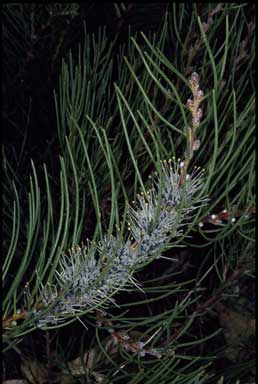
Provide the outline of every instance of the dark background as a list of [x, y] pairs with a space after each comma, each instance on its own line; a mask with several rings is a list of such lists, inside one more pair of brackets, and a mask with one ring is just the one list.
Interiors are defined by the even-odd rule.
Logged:
[[145, 32], [152, 31], [157, 31], [167, 8], [167, 3], [141, 4], [126, 4], [126, 9], [119, 16], [113, 3], [81, 3], [75, 15], [63, 15], [53, 8], [52, 16], [44, 4], [25, 4], [13, 5], [9, 4], [3, 6], [2, 32], [2, 48], [3, 52], [2, 67], [2, 135], [4, 147], [12, 145], [18, 152], [26, 134], [26, 150], [33, 159], [39, 156], [39, 152], [44, 152], [47, 142], [51, 140], [56, 129], [56, 119], [54, 105], [53, 90], [58, 88], [58, 82], [62, 58], [66, 57], [70, 48], [75, 56], [79, 43], [83, 43], [84, 33], [83, 23], [85, 20], [88, 33], [97, 33], [100, 27], [106, 26], [107, 38], [112, 39], [118, 34], [116, 48], [128, 39], [128, 26], [131, 25], [131, 31], [135, 32], [141, 30]]

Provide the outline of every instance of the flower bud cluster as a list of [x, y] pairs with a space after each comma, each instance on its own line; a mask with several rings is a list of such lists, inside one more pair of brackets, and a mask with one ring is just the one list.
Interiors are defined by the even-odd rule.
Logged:
[[41, 294], [44, 307], [50, 306], [48, 313], [44, 315], [39, 310], [38, 317], [38, 326], [43, 328], [51, 324], [56, 324], [68, 314], [105, 307], [114, 301], [111, 297], [117, 290], [128, 289], [132, 284], [136, 285], [136, 281], [133, 277], [133, 272], [143, 264], [150, 261], [156, 257], [160, 257], [162, 252], [169, 242], [171, 237], [179, 236], [186, 219], [197, 206], [204, 203], [204, 198], [195, 199], [195, 195], [202, 187], [202, 173], [199, 168], [195, 168], [192, 174], [187, 176], [184, 186], [180, 182], [180, 160], [176, 163], [171, 160], [160, 162], [160, 172], [151, 178], [152, 185], [146, 196], [142, 194], [138, 195], [136, 203], [129, 206], [128, 215], [129, 228], [131, 233], [124, 239], [119, 236], [106, 236], [98, 243], [90, 243], [86, 245], [78, 246], [70, 250], [69, 255], [63, 255], [59, 268], [56, 274], [56, 281], [54, 285], [42, 287]]
[[199, 75], [195, 72], [194, 72], [189, 80], [190, 85], [193, 96], [193, 101], [192, 99], [188, 99], [186, 103], [186, 104], [192, 115], [192, 123], [193, 129], [196, 129], [200, 123], [203, 113], [201, 108], [199, 108], [199, 105], [204, 95], [203, 91], [199, 88]]

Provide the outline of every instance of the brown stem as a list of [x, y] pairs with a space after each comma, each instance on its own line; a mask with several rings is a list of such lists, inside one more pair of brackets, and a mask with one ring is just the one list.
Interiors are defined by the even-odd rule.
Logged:
[[199, 107], [203, 97], [203, 91], [199, 87], [199, 77], [197, 73], [193, 73], [189, 81], [193, 97], [193, 100], [188, 98], [187, 102], [187, 106], [192, 116], [191, 125], [188, 129], [187, 135], [189, 135], [188, 147], [185, 152], [184, 158], [184, 162], [183, 166], [181, 170], [180, 180], [180, 184], [184, 185], [186, 179], [188, 167], [191, 160], [194, 152], [197, 148], [198, 150], [197, 143], [195, 140], [196, 131], [200, 123], [200, 120], [202, 116], [202, 111]]
[[[16, 313], [8, 317], [3, 319], [2, 326], [4, 328], [10, 328], [12, 324], [12, 322], [15, 322], [19, 320], [23, 320], [27, 318], [30, 312], [26, 310], [24, 310], [19, 313]], [[45, 304], [41, 303], [36, 304], [33, 309], [35, 310], [39, 310], [43, 308]]]

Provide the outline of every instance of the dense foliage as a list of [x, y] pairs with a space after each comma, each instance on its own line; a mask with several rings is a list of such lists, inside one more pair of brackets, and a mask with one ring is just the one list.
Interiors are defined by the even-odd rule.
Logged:
[[[7, 5], [3, 7], [4, 132], [13, 129], [18, 140], [5, 132], [3, 150], [3, 313], [4, 379], [11, 376], [10, 356], [19, 356], [24, 378], [37, 360], [37, 377], [40, 382], [58, 382], [145, 383], [230, 383], [254, 381], [254, 302], [255, 204], [255, 90], [254, 77], [255, 41], [251, 4], [184, 4], [155, 7], [161, 15], [157, 32], [140, 32], [139, 19], [127, 16], [136, 13], [141, 20], [142, 5], [110, 4], [110, 15], [120, 21], [117, 27], [124, 30], [127, 18], [135, 21], [125, 42], [102, 27], [93, 35], [85, 26], [81, 44], [72, 40], [72, 49], [66, 56], [63, 51], [76, 22], [83, 26], [79, 3], [67, 5]], [[43, 54], [47, 29], [52, 45], [47, 59], [51, 76], [45, 87], [55, 88], [54, 97], [46, 101], [40, 84], [40, 102], [34, 103], [34, 95], [26, 83], [31, 55]], [[33, 113], [38, 110], [39, 116], [46, 115], [45, 126], [50, 125], [52, 135], [37, 144], [31, 142], [29, 130], [44, 130], [44, 122], [37, 126]], [[241, 332], [241, 340], [230, 333], [232, 318], [240, 320], [234, 325]], [[58, 85], [53, 81], [60, 68]], [[82, 15], [92, 12], [93, 4]], [[18, 88], [17, 103], [12, 102]], [[52, 118], [46, 109], [51, 104]]]

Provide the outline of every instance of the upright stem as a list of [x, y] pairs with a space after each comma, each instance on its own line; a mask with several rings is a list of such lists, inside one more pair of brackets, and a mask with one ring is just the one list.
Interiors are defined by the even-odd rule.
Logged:
[[195, 139], [197, 129], [200, 123], [200, 120], [202, 116], [202, 110], [199, 106], [203, 98], [203, 91], [199, 87], [199, 75], [194, 72], [189, 80], [190, 85], [193, 97], [193, 99], [187, 99], [187, 106], [190, 111], [192, 116], [191, 126], [187, 128], [187, 147], [184, 156], [184, 161], [182, 165], [181, 172], [181, 176], [180, 181], [182, 185], [184, 185], [186, 178], [188, 167], [191, 160], [193, 156], [193, 152], [199, 148], [200, 144], [199, 140]]

